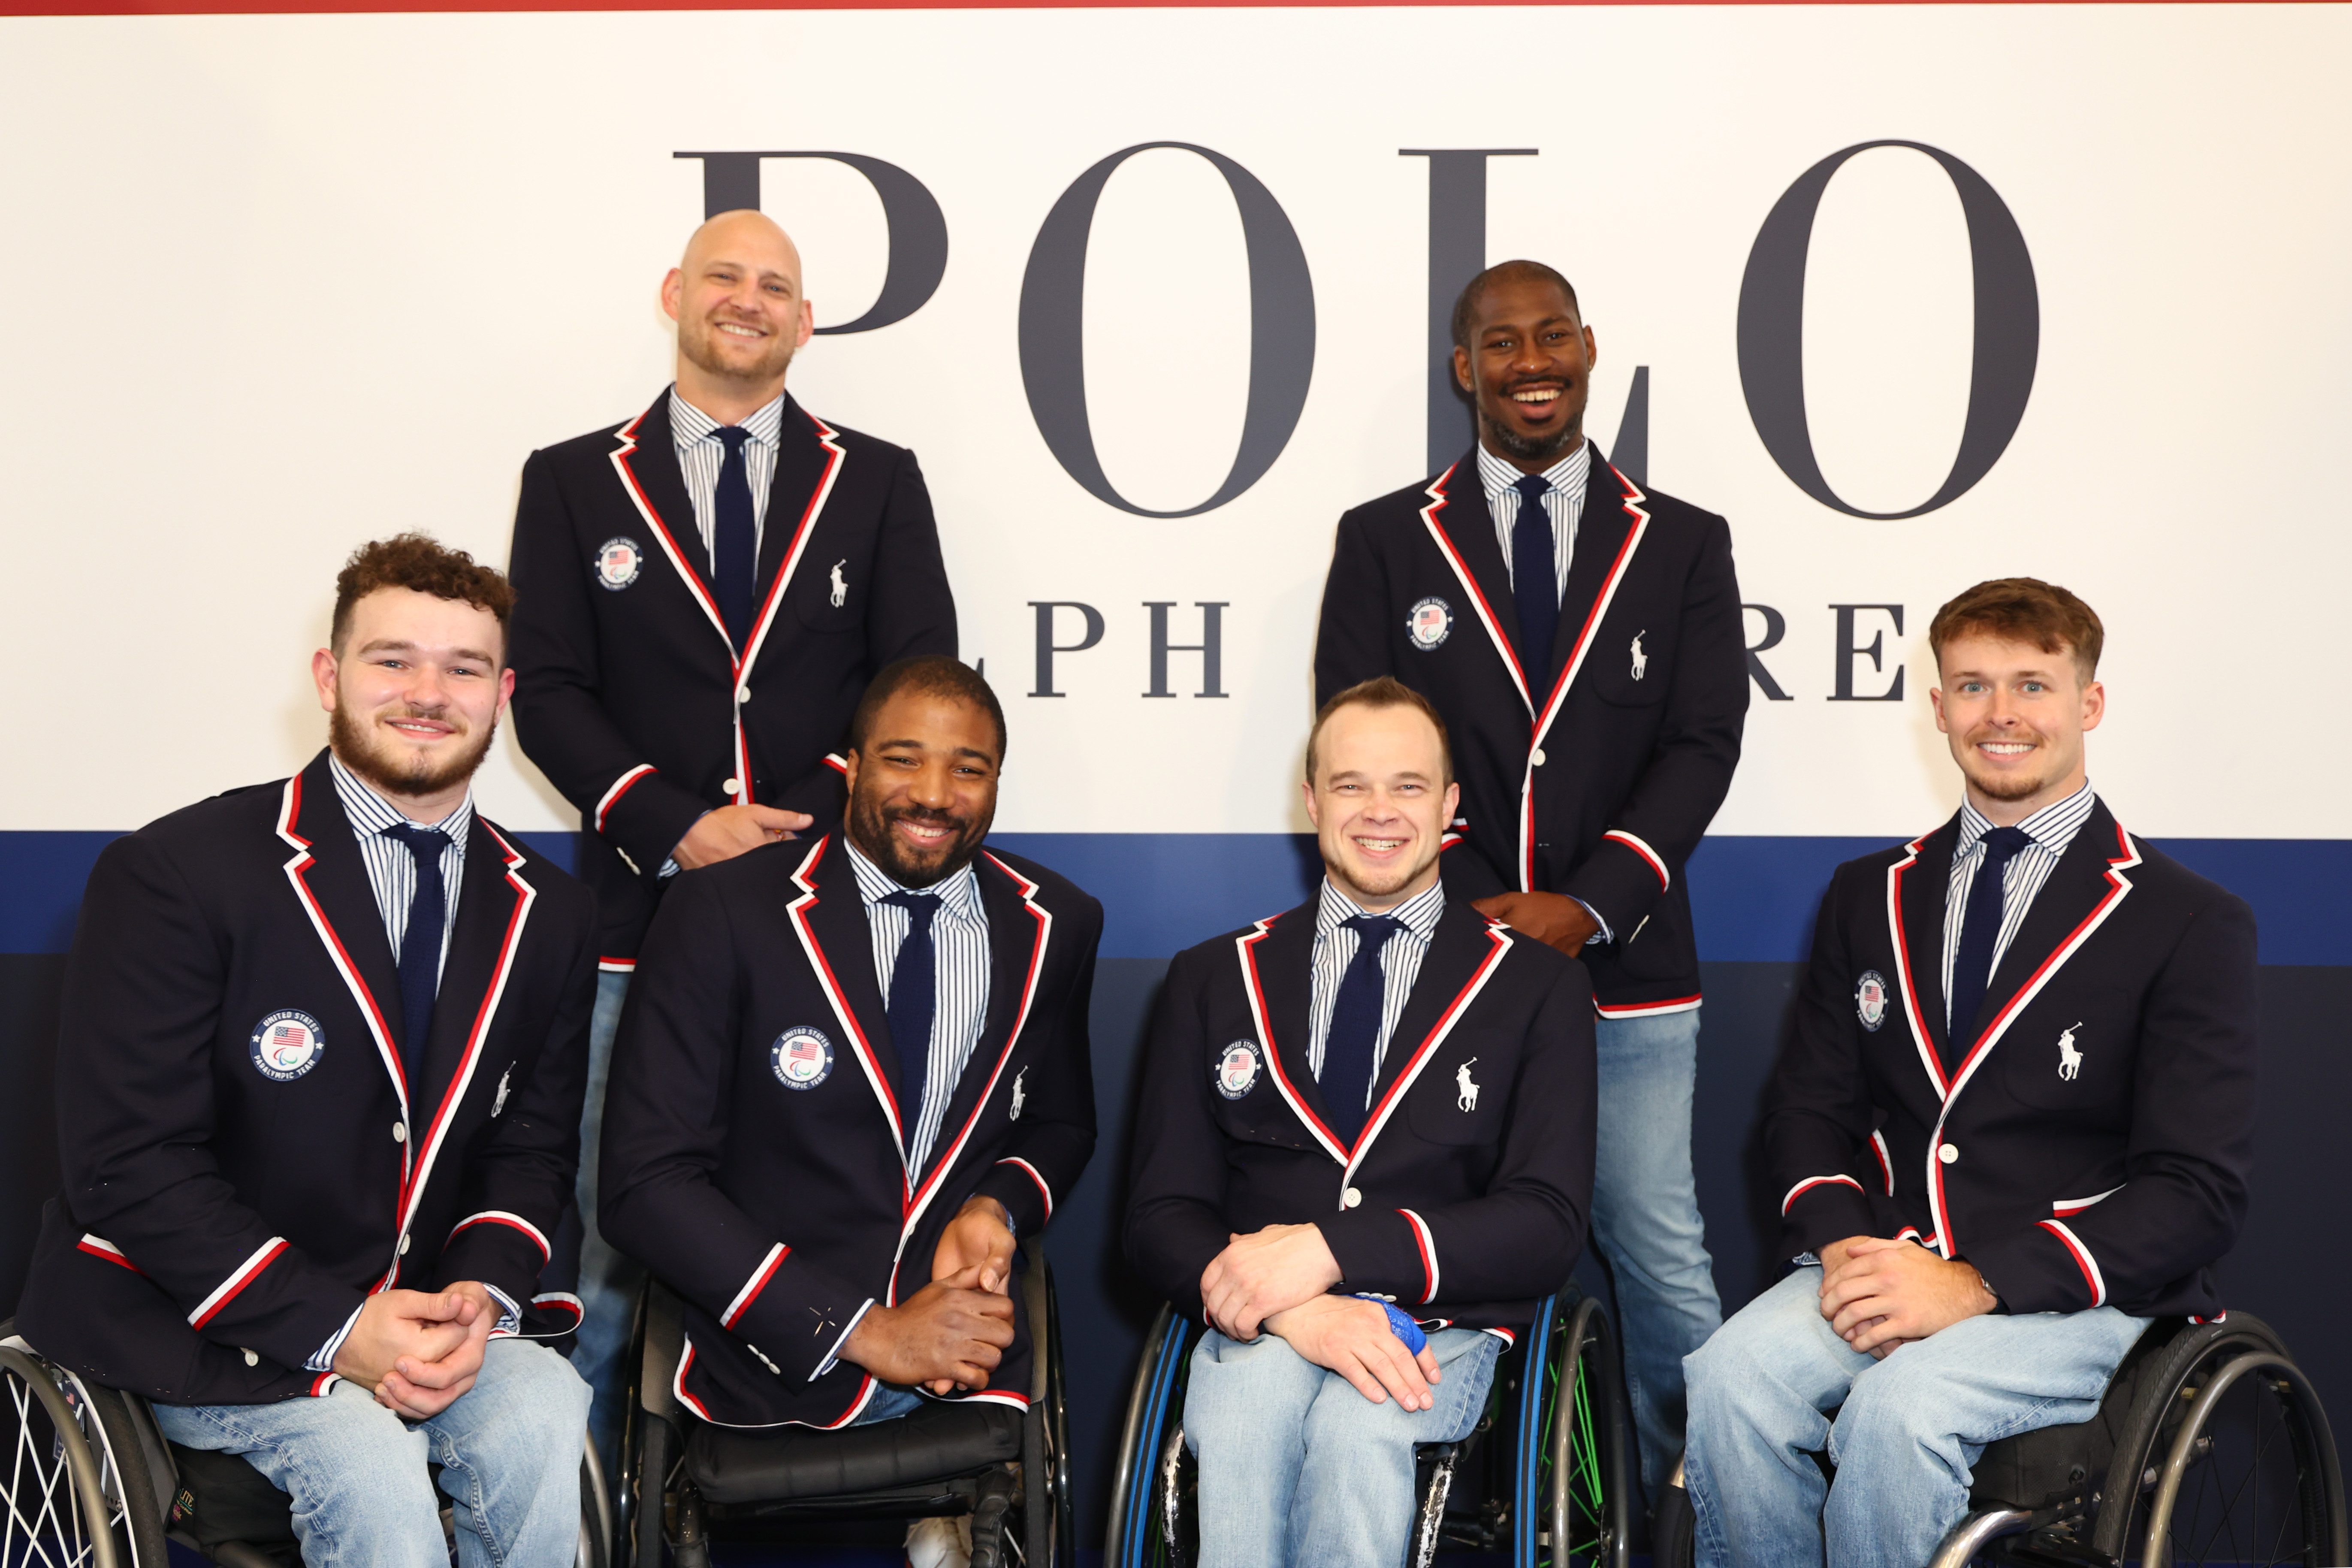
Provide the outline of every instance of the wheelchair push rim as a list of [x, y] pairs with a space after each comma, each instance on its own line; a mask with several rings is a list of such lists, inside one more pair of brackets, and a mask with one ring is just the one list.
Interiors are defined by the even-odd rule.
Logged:
[[[116, 1461], [114, 1435], [81, 1380], [12, 1345], [0, 1345], [0, 1379], [5, 1382], [9, 1419], [13, 1424], [5, 1524], [0, 1528], [0, 1561], [14, 1568], [144, 1568], [163, 1562], [159, 1519], [145, 1519], [148, 1487], [142, 1456], [134, 1473]], [[126, 1422], [121, 1425], [120, 1440], [136, 1441]], [[149, 1545], [143, 1560], [139, 1546], [142, 1536]]]

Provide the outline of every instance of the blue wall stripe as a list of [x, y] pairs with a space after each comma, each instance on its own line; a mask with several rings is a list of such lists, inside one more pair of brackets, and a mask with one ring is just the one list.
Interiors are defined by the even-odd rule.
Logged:
[[[1287, 835], [1003, 834], [991, 842], [1052, 867], [1103, 900], [1107, 913], [1103, 957], [1162, 959], [1209, 936], [1301, 903], [1318, 868], [1311, 837]], [[1868, 837], [1717, 837], [1705, 841], [1686, 868], [1703, 957], [1717, 962], [1802, 961], [1819, 900], [1835, 865], [1890, 842]], [[2274, 964], [2352, 965], [2352, 839], [2174, 839], [2158, 842], [2168, 854], [2250, 900], [2260, 924], [2262, 962]], [[82, 884], [110, 833], [0, 831], [0, 952], [64, 952], [69, 945]], [[575, 834], [542, 831], [520, 836], [536, 850], [567, 869], [575, 862]]]

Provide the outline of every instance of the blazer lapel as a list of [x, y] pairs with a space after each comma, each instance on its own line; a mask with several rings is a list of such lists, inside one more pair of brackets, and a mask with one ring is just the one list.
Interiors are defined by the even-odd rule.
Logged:
[[763, 522], [757, 574], [763, 603], [793, 547], [818, 489], [831, 470], [835, 456], [821, 441], [817, 426], [811, 416], [789, 395], [782, 411], [777, 460]]
[[916, 1110], [899, 1103], [904, 1077], [892, 1041], [875, 968], [871, 928], [842, 836], [836, 832], [824, 841], [825, 855], [814, 880], [817, 898], [805, 912], [809, 932], [857, 1030], [864, 1036], [890, 1096], [892, 1113], [903, 1121]]
[[1248, 960], [1244, 983], [1254, 987], [1266, 1037], [1259, 1042], [1286, 1097], [1322, 1140], [1336, 1149], [1339, 1141], [1329, 1133], [1329, 1110], [1308, 1062], [1314, 932], [1319, 898], [1310, 898], [1306, 904], [1273, 921], [1265, 936], [1244, 949]]
[[[347, 984], [354, 982], [361, 1007], [377, 1016], [394, 1058], [383, 1063], [398, 1089], [402, 1087], [396, 1058], [404, 1047], [404, 1026], [396, 960], [356, 842], [353, 827], [340, 801], [323, 749], [301, 775], [299, 810], [294, 831], [308, 843], [311, 863], [300, 877], [324, 930], [318, 934], [348, 963]], [[406, 1086], [403, 1098], [412, 1110], [424, 1100], [418, 1086]]]
[[1997, 1020], [2012, 1014], [2018, 997], [2115, 887], [2106, 875], [2116, 844], [2116, 824], [2103, 804], [2097, 802], [2038, 893], [1996, 969], [1968, 1036], [1972, 1047], [1979, 1049]]
[[1510, 583], [1477, 468], [1477, 450], [1474, 446], [1431, 488], [1434, 500], [1422, 513], [1471, 598], [1507, 675], [1511, 676], [1530, 709], [1534, 698], [1528, 693], [1532, 679], [1525, 672], [1518, 650], [1521, 635]]
[[666, 390], [637, 424], [635, 451], [628, 455], [626, 465], [667, 537], [674, 562], [693, 590], [707, 595], [710, 578], [709, 560], [684, 481], [669, 413], [669, 393]]
[[1920, 841], [1911, 864], [1900, 870], [1899, 928], [1889, 935], [1899, 946], [1907, 994], [1896, 1000], [1907, 1011], [1916, 1004], [1923, 1068], [1940, 1100], [1948, 1089], [1942, 1063], [1950, 1057], [1941, 973], [1948, 879], [1958, 820], [1958, 815]]
[[1377, 1107], [1452, 1009], [1464, 986], [1493, 951], [1485, 919], [1463, 900], [1449, 900], [1382, 1057], [1373, 1098]]
[[1617, 564], [1635, 520], [1627, 508], [1622, 486], [1596, 443], [1591, 447], [1585, 501], [1580, 516], [1569, 574], [1561, 596], [1560, 617], [1552, 645], [1552, 663], [1543, 688], [1549, 694], [1568, 673], [1576, 651], [1590, 640], [1604, 605], [1602, 601], [1618, 574]]
[[438, 1124], [449, 1087], [464, 1074], [478, 1019], [503, 963], [520, 892], [507, 878], [504, 847], [478, 812], [469, 826], [455, 925], [434, 1008], [425, 1057], [425, 1095], [412, 1095], [428, 1130]]
[[1034, 963], [1041, 959], [1042, 928], [1002, 871], [984, 855], [975, 861], [976, 878], [987, 920], [991, 959], [989, 994], [982, 1030], [959, 1079], [931, 1153], [935, 1166], [974, 1111], [1012, 1041], [1012, 1029], [1019, 1017]]

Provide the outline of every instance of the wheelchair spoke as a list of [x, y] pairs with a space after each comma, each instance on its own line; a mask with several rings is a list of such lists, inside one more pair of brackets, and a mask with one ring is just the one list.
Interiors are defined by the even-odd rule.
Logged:
[[[17, 1377], [6, 1375], [17, 1433], [7, 1504], [9, 1535], [0, 1557], [7, 1568], [28, 1568], [36, 1563], [47, 1568], [75, 1568], [91, 1557], [63, 1436], [49, 1427], [47, 1409]], [[28, 1478], [37, 1489], [40, 1505], [28, 1519], [23, 1506]], [[36, 1418], [52, 1433], [45, 1460], [35, 1426]], [[24, 1539], [21, 1557], [14, 1538], [19, 1531]]]

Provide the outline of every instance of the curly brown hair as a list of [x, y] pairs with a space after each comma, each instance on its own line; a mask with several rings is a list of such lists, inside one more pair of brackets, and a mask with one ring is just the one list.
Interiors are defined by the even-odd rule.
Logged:
[[499, 571], [475, 562], [467, 552], [445, 546], [427, 534], [413, 531], [367, 543], [352, 553], [339, 574], [330, 645], [340, 656], [348, 631], [353, 605], [371, 593], [388, 588], [405, 588], [446, 600], [461, 601], [493, 614], [503, 634], [515, 599], [512, 586]]
[[2063, 650], [2070, 653], [2084, 686], [2095, 678], [2104, 642], [2104, 627], [2099, 616], [2084, 601], [2063, 587], [2026, 576], [1984, 581], [1962, 592], [1937, 610], [1928, 630], [1929, 644], [1939, 666], [1943, 648], [1949, 642], [1973, 634], [2024, 643], [2053, 655]]

